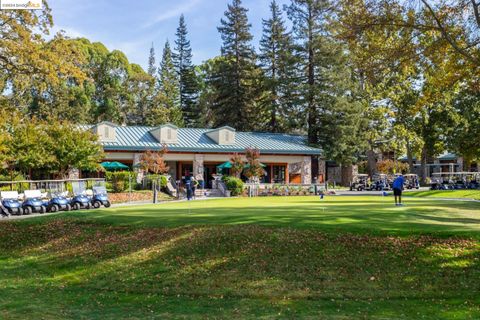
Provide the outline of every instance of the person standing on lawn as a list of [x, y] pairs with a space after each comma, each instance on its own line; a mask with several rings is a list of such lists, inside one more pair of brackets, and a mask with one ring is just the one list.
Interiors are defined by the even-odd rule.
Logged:
[[402, 193], [404, 186], [404, 179], [403, 175], [400, 174], [398, 177], [396, 177], [394, 181], [392, 186], [395, 199], [395, 205], [397, 206], [401, 206], [402, 204]]

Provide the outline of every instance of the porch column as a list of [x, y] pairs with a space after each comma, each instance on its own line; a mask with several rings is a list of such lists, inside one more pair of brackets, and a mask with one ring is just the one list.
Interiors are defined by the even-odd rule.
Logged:
[[136, 183], [142, 183], [144, 175], [144, 173], [143, 169], [139, 168], [138, 165], [140, 162], [140, 161], [142, 154], [140, 153], [136, 153], [134, 154], [133, 163], [133, 167], [135, 171], [137, 171]]
[[318, 169], [319, 178], [318, 182], [321, 183], [325, 182], [326, 176], [326, 161], [322, 159], [319, 159], [318, 162]]
[[202, 154], [196, 154], [194, 155], [193, 166], [193, 175], [197, 180], [197, 176], [201, 176], [203, 180], [204, 174], [204, 155]]
[[311, 184], [311, 157], [309, 156], [307, 156], [303, 158], [301, 173], [301, 183], [304, 184]]
[[[466, 169], [465, 171], [470, 171], [470, 168], [465, 168], [464, 167], [464, 161], [463, 157], [458, 157], [456, 161], [456, 164], [457, 162], [459, 168], [458, 171], [464, 171], [464, 169]], [[454, 170], [455, 172], [455, 169]]]

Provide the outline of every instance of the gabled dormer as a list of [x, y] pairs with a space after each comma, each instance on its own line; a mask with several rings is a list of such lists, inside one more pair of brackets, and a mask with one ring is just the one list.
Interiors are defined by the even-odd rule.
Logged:
[[92, 131], [96, 134], [98, 135], [100, 141], [103, 142], [115, 142], [116, 140], [116, 131], [117, 125], [111, 122], [105, 121], [103, 121], [99, 123], [92, 127]]
[[207, 131], [206, 134], [207, 136], [218, 144], [221, 145], [230, 145], [235, 144], [235, 140], [236, 130], [233, 128], [228, 126], [224, 126], [219, 128], [218, 128]]
[[156, 138], [158, 142], [163, 143], [170, 144], [174, 144], [178, 143], [178, 127], [172, 124], [168, 123], [163, 125], [162, 125], [155, 128], [150, 131], [151, 134]]

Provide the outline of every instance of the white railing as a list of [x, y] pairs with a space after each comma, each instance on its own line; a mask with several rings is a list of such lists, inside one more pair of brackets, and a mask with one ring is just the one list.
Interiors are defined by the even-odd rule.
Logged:
[[264, 196], [272, 196], [276, 195], [281, 196], [312, 195], [318, 194], [322, 191], [326, 190], [326, 184], [282, 184], [246, 183], [245, 186], [247, 193], [249, 197]]

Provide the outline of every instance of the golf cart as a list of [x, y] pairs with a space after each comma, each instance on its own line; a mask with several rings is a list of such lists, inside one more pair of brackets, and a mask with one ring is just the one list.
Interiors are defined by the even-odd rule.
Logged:
[[434, 173], [432, 174], [431, 185], [431, 190], [447, 190], [452, 189], [453, 181], [450, 180], [451, 173]]
[[468, 184], [467, 188], [470, 189], [479, 189], [480, 187], [480, 173], [476, 172], [472, 172], [471, 174], [471, 178]]
[[468, 184], [467, 179], [468, 181], [468, 173], [466, 172], [455, 172], [457, 173], [452, 173], [453, 186], [452, 184], [453, 189], [467, 189]]
[[17, 191], [1, 191], [0, 194], [2, 207], [3, 207], [4, 212], [10, 215], [12, 214], [17, 215], [21, 215], [23, 214], [23, 210], [22, 205], [18, 199], [19, 195]]
[[110, 201], [108, 199], [107, 191], [105, 186], [95, 186], [92, 188], [93, 192], [93, 196], [91, 200], [91, 201], [93, 208], [99, 208], [103, 205], [105, 208], [109, 208], [111, 205]]
[[350, 187], [350, 191], [356, 190], [359, 191], [363, 191], [369, 188], [369, 176], [366, 174], [357, 174], [353, 181], [351, 182]]
[[3, 207], [2, 203], [0, 201], [0, 217], [9, 217], [10, 215], [7, 209]]
[[70, 204], [70, 200], [67, 198], [68, 192], [64, 190], [64, 181], [48, 181], [47, 187], [49, 194], [49, 200], [47, 206], [47, 210], [50, 212], [55, 212], [63, 210], [66, 211], [70, 211], [72, 208]]
[[74, 210], [86, 209], [90, 209], [91, 208], [91, 204], [90, 200], [91, 200], [87, 195], [86, 185], [86, 181], [82, 180], [78, 180], [76, 181], [72, 181], [71, 184], [72, 184], [73, 196], [71, 200], [70, 201], [71, 208]]
[[22, 205], [23, 210], [26, 215], [33, 213], [45, 213], [47, 210], [47, 203], [45, 203], [42, 199], [42, 194], [40, 190], [25, 190], [24, 193], [24, 201]]
[[377, 174], [373, 176], [372, 183], [369, 188], [369, 190], [374, 191], [374, 190], [379, 191], [389, 190], [390, 186], [388, 179], [388, 176], [385, 174]]
[[405, 189], [418, 189], [420, 188], [419, 179], [417, 174], [405, 174], [404, 176], [405, 180], [404, 187], [405, 185]]

